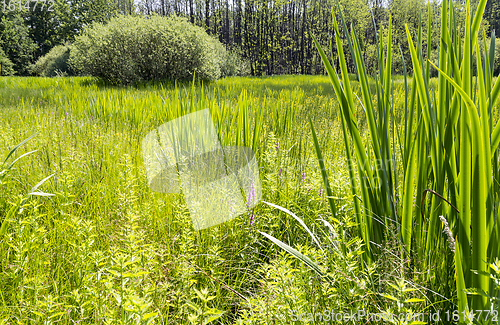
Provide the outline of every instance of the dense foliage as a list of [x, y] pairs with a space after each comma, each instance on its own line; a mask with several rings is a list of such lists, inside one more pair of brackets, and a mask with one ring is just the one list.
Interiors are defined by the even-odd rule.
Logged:
[[[20, 42], [30, 55], [24, 58], [27, 67], [49, 51], [52, 47], [70, 42], [93, 22], [104, 23], [120, 14], [149, 16], [155, 14], [168, 17], [174, 15], [186, 17], [190, 22], [202, 28], [229, 48], [238, 50], [247, 63], [249, 72], [253, 75], [296, 74], [323, 74], [324, 68], [311, 40], [313, 34], [322, 46], [329, 46], [333, 34], [332, 7], [338, 20], [340, 16], [336, 0], [276, 1], [263, 2], [255, 0], [242, 1], [180, 0], [78, 0], [72, 1], [56, 0], [52, 11], [33, 9], [33, 1], [30, 10], [14, 5], [15, 11], [5, 10], [0, 4], [0, 17], [14, 22], [5, 28], [0, 27], [0, 40], [5, 38], [4, 33], [11, 34], [23, 29], [27, 37]], [[373, 74], [377, 69], [377, 38], [386, 37], [389, 17], [393, 18], [394, 73], [403, 74], [403, 56], [406, 63], [411, 61], [409, 49], [404, 32], [406, 23], [412, 33], [418, 33], [418, 22], [422, 20], [422, 33], [426, 32], [431, 24], [436, 32], [440, 25], [438, 14], [441, 1], [409, 0], [338, 0], [339, 7], [343, 12], [347, 27], [352, 26], [357, 33], [368, 73]], [[497, 1], [488, 1], [485, 11], [485, 26], [487, 34], [495, 29], [499, 33], [500, 7]], [[463, 36], [465, 19], [465, 1], [456, 0], [454, 4], [456, 26]], [[431, 58], [437, 58], [439, 37], [435, 32], [430, 39]], [[18, 58], [14, 58], [14, 52], [9, 49], [10, 45], [3, 42], [2, 47], [12, 62], [19, 68]], [[354, 73], [354, 63], [349, 56], [347, 62], [349, 72]], [[472, 11], [476, 10], [478, 0], [471, 0]], [[347, 39], [343, 37], [342, 42], [345, 52], [348, 47]], [[28, 74], [28, 69], [16, 69], [18, 74]], [[337, 46], [333, 41], [332, 53], [338, 53]], [[30, 42], [36, 44], [35, 48], [29, 48]], [[427, 53], [425, 42], [422, 51]], [[15, 0], [6, 0], [7, 5]], [[411, 71], [411, 63], [406, 66]]]
[[484, 18], [490, 25], [490, 32], [494, 30], [496, 31], [497, 35], [500, 33], [500, 2], [498, 1], [493, 0], [489, 0], [486, 5], [485, 9]]
[[14, 70], [21, 75], [29, 73], [29, 66], [33, 59], [36, 45], [30, 37], [30, 30], [28, 26], [24, 24], [23, 16], [15, 12], [9, 12], [5, 14], [0, 12], [0, 47], [13, 64]]
[[[500, 212], [500, 125], [499, 120], [500, 78], [493, 78], [500, 52], [481, 29], [482, 12], [491, 13], [496, 6], [486, 7], [486, 0], [464, 13], [460, 3], [442, 1], [440, 24], [432, 24], [433, 5], [427, 7], [428, 19], [414, 19], [421, 9], [399, 0], [389, 2], [391, 11], [406, 10], [412, 14], [384, 22], [386, 9], [373, 3], [375, 24], [381, 24], [380, 34], [368, 28], [369, 24], [342, 0], [343, 18], [334, 11], [335, 32], [331, 40], [336, 46], [323, 49], [324, 39], [314, 40], [329, 76], [291, 76], [252, 78], [229, 78], [207, 85], [154, 83], [132, 87], [108, 87], [95, 83], [95, 78], [0, 78], [0, 294], [0, 323], [219, 324], [263, 324], [322, 323], [325, 311], [342, 316], [325, 322], [339, 324], [436, 324], [465, 323], [465, 314], [480, 324], [491, 324], [500, 311], [500, 228], [498, 223]], [[257, 153], [264, 202], [231, 221], [198, 232], [193, 230], [184, 196], [153, 193], [147, 184], [140, 141], [149, 132], [165, 122], [208, 107], [222, 145], [250, 146]], [[172, 35], [189, 25], [186, 20], [171, 18], [172, 32], [162, 24], [168, 19], [146, 13], [148, 17], [119, 16], [106, 25], [97, 22], [77, 38], [71, 54], [75, 67], [109, 80], [128, 83], [151, 79], [155, 71], [166, 70]], [[254, 13], [257, 39], [242, 51], [260, 47], [249, 69], [255, 74], [282, 72], [277, 60], [287, 61], [285, 52], [270, 52], [273, 27], [280, 26], [271, 7], [247, 0], [244, 7], [261, 6]], [[213, 53], [207, 58], [222, 76], [245, 70], [243, 64], [226, 52], [225, 46], [202, 34]], [[225, 38], [231, 39], [231, 10], [218, 3], [222, 14], [204, 22]], [[275, 5], [293, 5], [291, 26], [308, 26], [304, 17], [315, 14], [307, 2]], [[298, 33], [303, 49], [297, 63], [314, 71], [316, 54], [308, 58], [308, 28]], [[194, 20], [204, 14], [194, 11], [193, 1], [178, 2], [161, 1], [164, 16], [167, 3]], [[195, 37], [188, 31], [181, 35], [192, 36], [186, 46], [180, 36], [172, 47], [184, 54], [197, 51]], [[40, 60], [41, 72], [68, 52], [58, 47]], [[403, 320], [367, 319], [367, 315], [403, 316]], [[394, 76], [404, 65], [414, 73]], [[355, 21], [351, 33], [341, 27]], [[263, 21], [272, 22], [268, 30], [261, 29]], [[361, 9], [364, 1], [351, 1]], [[174, 59], [190, 64], [185, 56]], [[379, 48], [370, 37], [378, 37]]]
[[[255, 222], [251, 223], [251, 213], [247, 213], [227, 223], [195, 233], [183, 196], [154, 193], [148, 186], [143, 163], [141, 137], [164, 122], [188, 112], [209, 107], [223, 145], [251, 145], [258, 153], [264, 199], [294, 210], [308, 224], [318, 218], [329, 219], [334, 228], [325, 235], [325, 240], [339, 238], [338, 224], [330, 218], [315, 161], [311, 160], [310, 134], [307, 130], [307, 118], [311, 113], [323, 126], [317, 130], [329, 152], [331, 173], [339, 176], [337, 185], [342, 188], [348, 173], [343, 167], [341, 139], [335, 136], [340, 130], [330, 84], [326, 76], [282, 76], [266, 78], [232, 77], [202, 86], [157, 84], [138, 87], [100, 87], [93, 78], [31, 78], [12, 77], [0, 79], [0, 262], [0, 290], [6, 305], [18, 308], [0, 308], [0, 322], [39, 323], [54, 321], [65, 323], [95, 324], [104, 322], [116, 324], [197, 324], [215, 310], [223, 312], [219, 319], [208, 324], [249, 324], [266, 321], [265, 314], [274, 319], [286, 304], [291, 295], [301, 312], [335, 301], [337, 308], [365, 307], [372, 312], [397, 305], [390, 300], [376, 302], [362, 298], [366, 291], [336, 273], [340, 288], [337, 295], [330, 286], [321, 288], [321, 278], [312, 278], [308, 269], [280, 253], [257, 229], [266, 231], [280, 238], [287, 236], [292, 243], [299, 243], [306, 234], [295, 220], [274, 208], [261, 203], [255, 210]], [[361, 243], [353, 235], [353, 223], [342, 236], [354, 239], [346, 251], [338, 250], [324, 263], [365, 283], [376, 275], [358, 265]], [[2, 164], [11, 149], [34, 132], [38, 133]], [[32, 192], [56, 194], [52, 196], [31, 195], [21, 211], [19, 204]], [[2, 173], [17, 157], [34, 150], [39, 150], [19, 159], [8, 173]], [[385, 279], [381, 279], [380, 291], [392, 292]], [[33, 191], [33, 186], [54, 173], [56, 174]], [[350, 203], [342, 220], [348, 222]], [[272, 293], [274, 303], [267, 308], [269, 298]], [[238, 321], [244, 309], [250, 312]], [[349, 193], [344, 188], [339, 198]], [[217, 299], [203, 300], [208, 295]], [[228, 287], [241, 294], [236, 296]]]
[[13, 64], [10, 60], [5, 54], [1, 48], [0, 49], [0, 76], [6, 76], [13, 75], [15, 72], [13, 68], [14, 65]]
[[[380, 44], [380, 68], [376, 82], [376, 100], [374, 100], [356, 34], [347, 36], [353, 46], [349, 49], [357, 64], [357, 76], [361, 86], [361, 97], [353, 90], [342, 50], [339, 28], [335, 20], [335, 37], [339, 50], [339, 58], [329, 58], [316, 42], [341, 108], [346, 157], [356, 157], [358, 176], [354, 173], [354, 163], [350, 161], [352, 198], [360, 234], [367, 245], [364, 257], [368, 264], [379, 258], [380, 249], [393, 228], [400, 240], [399, 255], [405, 257], [415, 270], [433, 270], [424, 276], [428, 288], [438, 291], [448, 291], [452, 286], [461, 316], [459, 323], [466, 324], [465, 314], [483, 324], [492, 324], [490, 317], [474, 313], [480, 310], [493, 310], [500, 313], [499, 294], [500, 282], [492, 275], [498, 272], [500, 245], [500, 228], [498, 221], [500, 194], [499, 151], [500, 127], [493, 109], [500, 97], [500, 80], [492, 77], [495, 42], [487, 44], [484, 29], [481, 34], [481, 23], [487, 0], [481, 0], [474, 15], [467, 1], [464, 38], [454, 24], [453, 2], [442, 1], [439, 35], [441, 42], [439, 60], [434, 64], [424, 58], [424, 52], [429, 58], [432, 48], [422, 51], [424, 36], [420, 31], [415, 37], [407, 25], [405, 29], [414, 73], [410, 80], [405, 72], [404, 121], [398, 122], [393, 113], [397, 108], [393, 98], [392, 54], [395, 50], [392, 45], [391, 19], [386, 44]], [[370, 132], [371, 146], [366, 145], [359, 130], [356, 98], [361, 98]], [[325, 189], [331, 190], [316, 137], [315, 143], [319, 164], [323, 170]], [[436, 84], [431, 86], [430, 66], [440, 73]], [[414, 281], [421, 276], [420, 272], [406, 274], [405, 280]], [[330, 63], [336, 61], [340, 67], [338, 75]], [[426, 37], [429, 43], [434, 32], [429, 28]], [[332, 199], [330, 205], [334, 217], [336, 202]], [[448, 272], [453, 264], [454, 273]], [[431, 301], [436, 297], [429, 295]]]
[[[311, 313], [326, 311], [338, 313], [356, 312], [396, 314], [420, 313], [428, 320], [430, 314], [456, 309], [453, 256], [443, 233], [432, 253], [442, 272], [436, 267], [422, 269], [400, 253], [403, 247], [394, 227], [388, 230], [376, 262], [369, 265], [362, 261], [368, 247], [360, 239], [350, 181], [350, 161], [345, 155], [341, 114], [327, 76], [276, 76], [267, 78], [233, 77], [203, 86], [147, 85], [143, 87], [102, 87], [92, 78], [32, 78], [10, 77], [0, 79], [0, 278], [0, 291], [5, 305], [18, 308], [0, 308], [0, 321], [7, 323], [61, 323], [166, 324], [197, 324], [211, 316], [219, 318], [208, 324], [292, 324], [298, 313], [309, 320]], [[151, 130], [171, 119], [206, 107], [210, 109], [223, 145], [251, 145], [258, 155], [264, 200], [286, 208], [296, 217], [262, 202], [252, 211], [224, 224], [198, 232], [193, 230], [188, 208], [181, 195], [155, 193], [148, 187], [139, 140]], [[299, 261], [284, 253], [257, 231], [266, 232], [292, 246], [318, 264], [329, 277], [320, 277]], [[405, 85], [396, 78], [393, 86], [396, 141], [404, 141]], [[312, 117], [334, 196], [329, 196], [324, 189], [307, 117]], [[360, 103], [355, 101], [357, 120], [363, 143], [370, 143], [369, 127]], [[388, 323], [364, 318], [322, 323], [375, 325]], [[21, 147], [3, 164], [5, 158], [14, 146], [36, 132], [35, 136]], [[336, 202], [337, 216], [333, 217], [328, 202], [331, 198]], [[362, 94], [359, 83], [350, 78], [354, 93]], [[32, 152], [18, 160], [8, 172], [3, 171], [22, 154]], [[438, 78], [431, 78], [430, 89], [438, 88]], [[369, 88], [375, 89], [378, 82], [368, 77]], [[308, 226], [318, 244], [295, 217]], [[55, 173], [35, 190], [34, 185]], [[397, 169], [398, 179], [403, 180], [403, 170]], [[426, 206], [437, 201], [428, 196]], [[498, 113], [498, 100], [492, 109]], [[424, 125], [413, 119], [413, 126]]]
[[234, 76], [245, 76], [250, 75], [251, 71], [249, 61], [243, 58], [241, 51], [237, 48], [227, 50], [225, 46], [221, 43], [219, 41], [215, 41], [216, 54], [219, 59], [220, 63], [221, 73], [221, 77]]
[[496, 41], [497, 47], [495, 48], [495, 52], [494, 69], [494, 75], [497, 75], [497, 77], [500, 73], [500, 38], [497, 38]]
[[[85, 74], [99, 77], [105, 80], [127, 84], [151, 80], [174, 79], [190, 79], [194, 77], [211, 80], [218, 79], [221, 74], [221, 55], [217, 55], [216, 46], [217, 41], [212, 38], [201, 28], [193, 25], [184, 19], [173, 16], [168, 18], [153, 15], [149, 17], [137, 16], [121, 16], [114, 18], [107, 24], [95, 23], [76, 38], [70, 57], [70, 61], [73, 66]], [[219, 51], [225, 52], [223, 46]]]
[[73, 74], [73, 69], [69, 66], [70, 47], [68, 46], [58, 45], [53, 48], [45, 55], [39, 58], [33, 67], [33, 72], [38, 75], [51, 77], [56, 76], [65, 76]]

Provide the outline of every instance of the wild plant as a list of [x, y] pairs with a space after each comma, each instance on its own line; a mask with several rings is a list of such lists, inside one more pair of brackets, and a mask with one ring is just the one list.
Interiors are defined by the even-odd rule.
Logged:
[[[451, 275], [457, 291], [456, 301], [460, 311], [489, 309], [490, 304], [486, 297], [468, 299], [464, 289], [475, 287], [487, 293], [494, 290], [486, 273], [489, 263], [497, 257], [499, 251], [498, 202], [498, 145], [500, 141], [500, 124], [494, 125], [492, 110], [499, 96], [500, 84], [498, 80], [493, 85], [491, 57], [494, 53], [494, 42], [484, 45], [484, 54], [479, 47], [479, 42], [487, 37], [479, 35], [486, 0], [479, 1], [473, 20], [468, 3], [464, 38], [456, 32], [453, 2], [443, 1], [441, 10], [440, 53], [437, 65], [430, 62], [430, 45], [423, 54], [423, 39], [421, 26], [416, 32], [406, 29], [413, 65], [413, 76], [404, 75], [405, 93], [404, 125], [398, 129], [395, 124], [395, 109], [392, 98], [392, 57], [398, 53], [392, 48], [391, 23], [390, 19], [385, 50], [383, 33], [379, 35], [378, 72], [376, 78], [376, 101], [372, 96], [358, 39], [353, 28], [349, 34], [342, 16], [342, 25], [355, 65], [357, 78], [361, 86], [361, 96], [354, 93], [347, 67], [341, 33], [334, 12], [335, 41], [338, 54], [338, 73], [327, 56], [315, 40], [339, 102], [347, 158], [351, 166], [352, 193], [358, 230], [366, 246], [363, 259], [370, 264], [377, 259], [378, 245], [383, 243], [392, 224], [397, 228], [399, 254], [406, 257], [414, 269], [432, 270], [423, 278], [435, 292], [445, 290], [450, 280], [449, 263], [455, 263], [455, 274]], [[368, 122], [370, 142], [367, 146], [361, 139], [356, 111], [359, 101]], [[440, 233], [442, 224], [438, 216], [444, 216], [455, 239], [455, 250], [451, 255], [446, 242], [449, 236]], [[328, 196], [332, 196], [319, 146], [315, 140], [319, 164]], [[433, 66], [439, 73], [437, 87], [430, 87], [430, 70]], [[331, 213], [336, 216], [336, 202], [330, 198]], [[477, 69], [477, 79], [471, 73], [475, 58]], [[427, 35], [429, 45], [432, 25], [429, 21]], [[449, 300], [446, 306], [453, 307]], [[414, 44], [415, 32], [418, 38]], [[442, 294], [452, 295], [450, 291]]]

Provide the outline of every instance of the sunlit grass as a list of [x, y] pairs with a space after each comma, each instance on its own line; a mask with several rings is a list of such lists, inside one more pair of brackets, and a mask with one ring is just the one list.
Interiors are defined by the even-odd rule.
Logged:
[[[215, 317], [213, 323], [246, 324], [292, 323], [290, 310], [307, 313], [326, 309], [346, 312], [364, 309], [368, 312], [427, 311], [442, 308], [457, 308], [453, 253], [439, 227], [435, 229], [435, 248], [430, 256], [409, 253], [420, 250], [415, 238], [424, 237], [427, 229], [419, 233], [415, 226], [410, 241], [388, 217], [385, 226], [366, 227], [369, 216], [391, 217], [391, 198], [382, 187], [362, 194], [364, 167], [373, 169], [371, 182], [381, 185], [385, 178], [373, 149], [373, 120], [378, 136], [391, 138], [389, 145], [381, 146], [380, 158], [395, 157], [385, 175], [392, 175], [392, 194], [399, 217], [404, 199], [414, 224], [419, 223], [421, 207], [427, 217], [420, 227], [431, 227], [427, 220], [432, 203], [453, 214], [430, 193], [420, 208], [423, 188], [433, 188], [434, 172], [427, 172], [431, 147], [426, 145], [419, 107], [414, 80], [402, 77], [392, 77], [386, 68], [384, 87], [369, 75], [361, 86], [354, 75], [336, 71], [350, 86], [349, 112], [339, 105], [329, 76], [276, 76], [261, 78], [233, 77], [206, 84], [155, 83], [126, 88], [106, 85], [92, 78], [0, 78], [0, 162], [16, 144], [36, 133], [10, 160], [26, 152], [37, 151], [17, 161], [0, 185], [0, 221], [4, 230], [0, 236], [0, 320], [9, 323], [49, 322], [189, 324]], [[148, 187], [142, 159], [141, 140], [146, 134], [172, 118], [209, 107], [223, 145], [248, 145], [256, 151], [259, 161], [264, 200], [287, 210], [262, 203], [233, 221], [195, 233], [182, 195], [155, 194]], [[303, 253], [320, 268], [315, 272], [284, 254], [258, 230]], [[38, 190], [55, 196], [31, 196], [23, 207], [19, 206], [34, 185], [53, 174]], [[404, 185], [410, 160], [416, 165], [414, 187]], [[357, 125], [357, 148], [348, 141], [353, 119]], [[368, 152], [367, 163], [358, 168], [355, 150]], [[439, 91], [440, 79], [427, 79], [429, 92]], [[416, 139], [413, 157], [405, 133]], [[368, 99], [374, 106], [372, 118], [365, 116]], [[392, 108], [384, 125], [382, 103]], [[324, 175], [328, 175], [330, 194], [323, 188]], [[415, 107], [413, 121], [404, 107]], [[322, 153], [323, 167], [317, 163], [318, 151]], [[449, 219], [453, 233], [458, 225]], [[351, 121], [345, 119], [346, 112], [354, 117]], [[251, 214], [255, 214], [255, 224], [251, 225]], [[497, 116], [495, 105], [490, 115]], [[317, 136], [312, 136], [311, 123]]]
[[[111, 322], [126, 323], [189, 323], [189, 316], [203, 318], [192, 306], [205, 304], [195, 290], [207, 289], [216, 299], [207, 303], [210, 308], [224, 312], [218, 321], [231, 324], [245, 305], [242, 297], [251, 297], [258, 292], [265, 275], [260, 269], [279, 255], [255, 229], [299, 239], [304, 231], [268, 207], [259, 205], [255, 211], [255, 225], [250, 225], [250, 212], [228, 223], [197, 233], [193, 232], [187, 208], [181, 195], [154, 194], [147, 186], [140, 145], [143, 136], [166, 121], [191, 111], [209, 107], [223, 143], [254, 146], [258, 154], [265, 200], [293, 209], [300, 209], [303, 220], [312, 220], [319, 214], [328, 215], [319, 177], [312, 159], [306, 117], [312, 114], [324, 128], [321, 132], [322, 146], [330, 148], [328, 168], [339, 172], [339, 178], [333, 185], [341, 189], [345, 180], [339, 171], [342, 166], [334, 100], [302, 76], [304, 88], [275, 78], [273, 87], [260, 87], [258, 79], [221, 80], [219, 84], [197, 85], [146, 85], [136, 88], [107, 87], [90, 78], [14, 78], [0, 78], [0, 151], [6, 156], [12, 147], [36, 132], [35, 136], [18, 150], [18, 155], [37, 149], [32, 155], [19, 160], [0, 186], [0, 221], [5, 230], [0, 239], [0, 319], [10, 322], [31, 322], [80, 320], [87, 323]], [[39, 181], [55, 173], [39, 190], [55, 195], [50, 197], [31, 197], [22, 208], [19, 203]], [[348, 219], [348, 208], [343, 215]]]
[[[405, 259], [408, 269], [402, 280], [413, 284], [425, 283], [430, 308], [458, 309], [461, 314], [460, 323], [469, 322], [463, 315], [470, 315], [482, 324], [497, 322], [486, 316], [473, 315], [481, 310], [500, 310], [490, 267], [498, 257], [499, 251], [498, 201], [498, 145], [500, 141], [500, 125], [496, 123], [494, 110], [499, 98], [500, 82], [493, 82], [491, 60], [495, 50], [495, 43], [488, 45], [484, 34], [479, 38], [481, 21], [486, 1], [480, 1], [473, 18], [468, 5], [464, 39], [453, 29], [454, 11], [452, 2], [443, 1], [441, 16], [441, 42], [439, 62], [432, 63], [424, 58], [430, 56], [430, 46], [427, 53], [422, 53], [423, 33], [421, 26], [417, 31], [406, 30], [414, 74], [412, 79], [404, 76], [404, 102], [395, 102], [393, 87], [401, 82], [401, 78], [392, 76], [392, 58], [391, 19], [385, 39], [380, 32], [378, 75], [376, 82], [376, 99], [369, 83], [356, 34], [352, 31], [342, 35], [349, 41], [349, 53], [344, 54], [340, 31], [334, 14], [335, 35], [338, 57], [328, 58], [316, 42], [340, 106], [346, 157], [356, 157], [350, 167], [352, 183], [351, 187], [359, 233], [367, 245], [362, 258], [370, 265], [380, 259], [380, 247], [392, 236], [396, 237], [398, 254]], [[363, 96], [355, 96], [345, 57], [350, 54], [355, 62]], [[366, 145], [358, 126], [357, 100], [362, 101], [369, 130], [370, 145]], [[439, 72], [437, 83], [429, 78], [431, 66]], [[319, 167], [324, 170], [321, 149], [316, 145]], [[433, 25], [428, 21], [427, 40], [429, 44]], [[473, 61], [476, 61], [477, 77], [473, 76]], [[328, 178], [324, 177], [324, 187], [329, 190]], [[480, 41], [485, 41], [483, 54], [479, 46]], [[335, 215], [336, 207], [332, 203], [331, 212]], [[404, 119], [399, 115], [395, 111], [404, 112]], [[292, 255], [300, 257], [299, 253], [291, 251]], [[315, 133], [312, 121], [310, 130]]]

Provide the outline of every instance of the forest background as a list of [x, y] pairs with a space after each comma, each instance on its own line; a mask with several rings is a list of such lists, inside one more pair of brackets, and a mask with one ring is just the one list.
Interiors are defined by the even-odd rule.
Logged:
[[[331, 46], [334, 34], [332, 19], [332, 10], [339, 16], [336, 0], [141, 0], [47, 0], [43, 11], [41, 4], [33, 11], [33, 0], [25, 5], [24, 0], [1, 0], [0, 5], [0, 62], [8, 58], [13, 64], [17, 75], [34, 75], [33, 64], [57, 45], [71, 44], [83, 29], [94, 22], [105, 23], [117, 15], [148, 15], [157, 14], [163, 16], [177, 15], [185, 17], [192, 23], [202, 27], [231, 51], [239, 54], [249, 65], [248, 73], [255, 76], [283, 74], [324, 74], [325, 70], [313, 42], [312, 35], [316, 37], [320, 44], [336, 53], [335, 45]], [[392, 15], [394, 58], [393, 74], [403, 74], [403, 57], [406, 62], [412, 62], [406, 38], [404, 25], [408, 24], [411, 31], [417, 31], [420, 19], [425, 32], [430, 14], [434, 36], [431, 43], [431, 60], [437, 61], [438, 51], [439, 11], [440, 1], [406, 0], [338, 0], [348, 25], [352, 25], [358, 35], [369, 74], [376, 71], [377, 38], [387, 33], [388, 21]], [[500, 28], [500, 1], [487, 1], [484, 18], [484, 27], [487, 35]], [[457, 29], [463, 30], [465, 18], [465, 1], [455, 1]], [[500, 46], [496, 54], [494, 74], [500, 73]], [[471, 8], [475, 10], [478, 0], [471, 0]], [[348, 67], [353, 72], [354, 65], [351, 60]], [[51, 4], [52, 11], [47, 10]]]

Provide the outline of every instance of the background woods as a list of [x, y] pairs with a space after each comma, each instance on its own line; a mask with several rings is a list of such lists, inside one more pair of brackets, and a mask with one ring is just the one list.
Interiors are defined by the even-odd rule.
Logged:
[[[29, 66], [55, 46], [73, 41], [86, 25], [96, 22], [105, 22], [118, 14], [139, 15], [184, 16], [192, 23], [203, 28], [231, 50], [238, 53], [250, 63], [250, 74], [255, 75], [294, 74], [323, 74], [324, 70], [310, 35], [315, 35], [320, 44], [336, 53], [336, 45], [331, 43], [334, 34], [331, 9], [340, 18], [335, 0], [274, 0], [270, 1], [256, 0], [142, 0], [138, 1], [124, 0], [107, 0], [75, 1], [55, 0], [52, 11], [33, 9], [33, 1], [30, 10], [15, 1], [4, 0], [6, 5], [0, 4], [0, 44], [5, 55], [13, 62], [15, 71], [21, 75], [30, 74]], [[354, 28], [361, 45], [369, 73], [374, 73], [377, 54], [377, 37], [387, 35], [388, 18], [392, 16], [393, 34], [393, 46], [398, 50], [400, 46], [406, 63], [410, 61], [410, 54], [403, 26], [407, 23], [411, 31], [416, 33], [420, 19], [425, 33], [429, 21], [436, 37], [432, 37], [431, 56], [437, 58], [437, 31], [440, 23], [438, 17], [440, 3], [435, 0], [429, 3], [422, 0], [338, 0], [344, 15], [346, 26]], [[489, 0], [485, 12], [486, 35], [500, 27], [500, 3]], [[464, 1], [457, 1], [454, 5], [458, 27], [462, 29], [465, 20]], [[399, 50], [394, 54], [394, 73], [402, 74], [402, 60]], [[354, 65], [351, 60], [348, 65], [353, 73]], [[472, 8], [477, 7], [477, 0], [472, 0]], [[344, 44], [347, 51], [347, 42], [344, 38]]]

